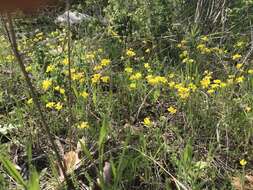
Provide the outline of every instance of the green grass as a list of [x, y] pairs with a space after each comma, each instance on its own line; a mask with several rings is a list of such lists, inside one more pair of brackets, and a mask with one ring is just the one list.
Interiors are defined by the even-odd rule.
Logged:
[[[111, 28], [99, 27], [93, 24], [90, 29], [100, 33], [95, 35], [80, 33], [72, 40], [71, 59], [72, 88], [69, 89], [66, 37], [66, 31], [43, 32], [37, 31], [36, 34], [19, 39], [20, 50], [26, 56], [26, 67], [33, 84], [38, 92], [42, 108], [53, 136], [60, 140], [65, 153], [76, 149], [78, 142], [82, 142], [78, 151], [80, 162], [75, 170], [70, 175], [76, 189], [81, 189], [82, 184], [92, 187], [98, 185], [103, 189], [200, 189], [237, 189], [233, 184], [233, 177], [240, 177], [242, 186], [246, 186], [245, 175], [251, 175], [253, 155], [252, 100], [253, 75], [251, 63], [247, 54], [250, 50], [250, 38], [232, 40], [220, 44], [218, 32], [202, 35], [197, 31], [190, 31], [181, 36], [175, 36], [169, 43], [138, 36], [122, 36]], [[39, 189], [39, 184], [41, 189], [64, 189], [64, 183], [61, 183], [55, 154], [51, 148], [46, 135], [41, 127], [36, 107], [32, 101], [25, 83], [7, 42], [2, 35], [0, 45], [0, 127], [11, 125], [18, 127], [6, 129], [6, 134], [0, 136], [1, 142], [0, 189]], [[106, 181], [103, 175], [105, 163], [110, 163], [111, 181]], [[71, 92], [71, 109], [67, 101]], [[240, 164], [241, 159], [248, 161], [246, 165]], [[174, 112], [167, 110], [171, 107], [175, 108]], [[11, 159], [3, 158], [7, 153]], [[19, 166], [23, 170], [15, 169], [15, 165]], [[31, 172], [23, 172], [24, 167]], [[237, 46], [243, 40], [243, 46]]]

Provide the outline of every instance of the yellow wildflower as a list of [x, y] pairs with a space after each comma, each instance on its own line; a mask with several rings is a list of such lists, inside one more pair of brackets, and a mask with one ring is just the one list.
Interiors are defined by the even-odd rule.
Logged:
[[238, 63], [236, 66], [237, 69], [240, 69], [243, 65], [244, 64]]
[[65, 89], [64, 89], [59, 86], [57, 86], [53, 89], [59, 92], [61, 94], [65, 94]]
[[213, 94], [215, 91], [216, 90], [210, 89], [206, 92], [209, 94]]
[[192, 90], [192, 92], [195, 92], [197, 88], [195, 84], [191, 83], [190, 83], [188, 87], [190, 87], [188, 88]]
[[206, 75], [200, 82], [200, 83], [203, 89], [204, 88], [208, 88], [208, 86], [209, 86], [211, 82], [211, 78], [212, 78], [210, 74]]
[[181, 43], [182, 44], [184, 45], [188, 42], [186, 40], [182, 40]]
[[170, 73], [168, 77], [171, 79], [174, 78], [175, 74], [174, 73], [171, 73], [171, 75]]
[[233, 46], [236, 48], [241, 48], [246, 44], [242, 41], [239, 41]]
[[167, 83], [167, 79], [164, 77], [160, 76], [156, 76], [148, 75], [146, 78], [148, 83], [153, 86], [156, 85], [160, 84], [164, 84]]
[[102, 77], [101, 78], [102, 82], [107, 83], [109, 82], [110, 78], [109, 76], [104, 76]]
[[249, 69], [248, 72], [248, 74], [253, 74], [253, 69]]
[[145, 50], [145, 53], [149, 53], [150, 51], [149, 47], [148, 49]]
[[187, 64], [191, 64], [195, 62], [193, 59], [188, 58], [184, 58], [182, 61], [182, 62]]
[[33, 99], [31, 98], [27, 100], [27, 104], [29, 105], [33, 104]]
[[242, 159], [241, 161], [240, 159], [240, 164], [241, 166], [245, 166], [247, 163], [248, 162], [244, 159]]
[[99, 74], [95, 74], [91, 77], [93, 78], [91, 79], [93, 84], [99, 83], [100, 82], [101, 74], [97, 73]]
[[244, 76], [239, 76], [241, 77], [237, 77], [236, 80], [237, 83], [240, 83], [244, 81]]
[[177, 109], [172, 106], [171, 106], [166, 110], [171, 114], [175, 114], [177, 111]]
[[72, 77], [72, 81], [73, 79], [74, 81], [82, 79], [84, 75], [84, 73], [80, 72], [76, 73], [73, 73]]
[[102, 59], [101, 62], [101, 66], [106, 66], [110, 64], [111, 63], [110, 59]]
[[59, 111], [61, 110], [63, 106], [62, 103], [58, 102], [58, 103], [54, 105], [55, 109]]
[[175, 82], [173, 81], [172, 81], [168, 83], [170, 88], [173, 88], [175, 86]]
[[187, 50], [185, 50], [180, 54], [180, 58], [185, 58], [189, 56], [189, 54]]
[[89, 122], [81, 122], [78, 126], [77, 124], [77, 128], [81, 129], [85, 129], [90, 127], [88, 123]]
[[213, 81], [215, 84], [220, 84], [221, 82], [221, 80], [217, 79]]
[[25, 68], [26, 72], [31, 72], [32, 70], [32, 66], [28, 66]]
[[149, 63], [145, 63], [144, 66], [144, 68], [149, 69], [150, 69], [150, 67]]
[[86, 54], [85, 57], [86, 59], [90, 61], [90, 60], [94, 60], [95, 58], [95, 54], [91, 52], [90, 52]]
[[221, 86], [218, 84], [211, 84], [211, 88], [214, 89], [219, 88]]
[[131, 67], [126, 67], [125, 70], [125, 72], [130, 74], [131, 72], [132, 74], [133, 70]]
[[129, 86], [130, 89], [133, 90], [137, 88], [137, 84], [135, 83], [131, 83]]
[[46, 71], [46, 73], [53, 72], [55, 69], [54, 65], [48, 65]]
[[49, 102], [46, 104], [46, 108], [51, 108], [51, 109], [55, 106], [55, 102]]
[[100, 47], [98, 50], [99, 53], [102, 53], [103, 51], [102, 47], [101, 49]]
[[205, 44], [199, 44], [197, 47], [198, 50], [202, 50], [206, 48]]
[[241, 58], [242, 56], [241, 55], [237, 53], [236, 55], [235, 53], [232, 57], [232, 60], [237, 60]]
[[69, 61], [68, 63], [68, 58], [65, 58], [62, 63], [64, 64], [62, 65], [68, 65]]
[[177, 44], [178, 49], [179, 48], [182, 48], [183, 47], [182, 44]]
[[202, 36], [204, 37], [201, 37], [201, 40], [205, 42], [208, 42], [209, 40], [210, 39], [206, 36]]
[[251, 111], [251, 107], [247, 106], [246, 105], [245, 110], [246, 112], [250, 112]]
[[143, 123], [146, 127], [150, 127], [152, 124], [152, 122], [150, 118], [149, 117], [145, 117], [147, 118], [144, 118]]
[[134, 49], [129, 49], [126, 51], [126, 55], [129, 57], [133, 57], [137, 54], [132, 50]]
[[59, 90], [60, 94], [65, 94], [65, 89], [61, 88]]
[[92, 69], [95, 71], [101, 70], [102, 69], [102, 65], [97, 65]]
[[189, 89], [184, 87], [180, 87], [179, 89], [178, 87], [178, 94], [181, 99], [187, 99], [190, 95], [190, 90]]
[[54, 89], [57, 91], [61, 90], [60, 89], [60, 86], [56, 86]]
[[130, 76], [130, 80], [137, 80], [141, 79], [142, 75], [140, 72], [138, 72]]
[[86, 91], [83, 91], [79, 94], [85, 99], [87, 99], [89, 95]]
[[224, 88], [225, 87], [228, 85], [224, 82], [221, 82], [220, 85], [220, 87]]
[[42, 83], [42, 89], [45, 91], [49, 89], [52, 84], [52, 81], [50, 80], [44, 80]]

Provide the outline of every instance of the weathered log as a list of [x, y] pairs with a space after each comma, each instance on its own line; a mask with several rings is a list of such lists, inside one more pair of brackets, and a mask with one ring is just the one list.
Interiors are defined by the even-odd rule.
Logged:
[[11, 12], [19, 10], [24, 11], [33, 11], [43, 7], [55, 4], [58, 0], [1, 0], [0, 3], [0, 11], [3, 12]]

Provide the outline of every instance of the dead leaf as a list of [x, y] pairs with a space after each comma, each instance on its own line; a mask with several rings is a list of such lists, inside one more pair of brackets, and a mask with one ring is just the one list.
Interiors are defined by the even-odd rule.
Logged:
[[[70, 152], [65, 153], [63, 157], [63, 161], [62, 164], [65, 165], [66, 169], [66, 173], [68, 174], [72, 172], [76, 169], [77, 166], [80, 161], [79, 157], [77, 152], [73, 151], [68, 151]], [[59, 178], [61, 182], [64, 181], [65, 178], [64, 177], [63, 172], [60, 166], [59, 167], [59, 163], [56, 163], [58, 169], [59, 177]]]
[[253, 176], [251, 175], [247, 175], [245, 176], [244, 189], [243, 186], [243, 182], [241, 177], [234, 177], [232, 178], [232, 182], [231, 182], [233, 187], [234, 187], [235, 190], [252, 190], [253, 188]]
[[109, 162], [105, 162], [105, 164], [103, 170], [103, 175], [105, 184], [110, 184], [111, 182], [111, 166]]
[[79, 156], [78, 158], [78, 153], [74, 151], [70, 151], [70, 152], [65, 153], [64, 157], [64, 161], [66, 166], [67, 173], [68, 173], [72, 172], [75, 168], [75, 167], [80, 161]]

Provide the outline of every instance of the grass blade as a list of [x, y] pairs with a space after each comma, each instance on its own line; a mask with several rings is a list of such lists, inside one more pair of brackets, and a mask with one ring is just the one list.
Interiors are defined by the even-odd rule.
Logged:
[[0, 156], [0, 160], [10, 176], [15, 179], [16, 182], [21, 185], [26, 189], [27, 189], [27, 187], [25, 182], [18, 171], [16, 169], [14, 165], [9, 159], [5, 158], [2, 156]]

